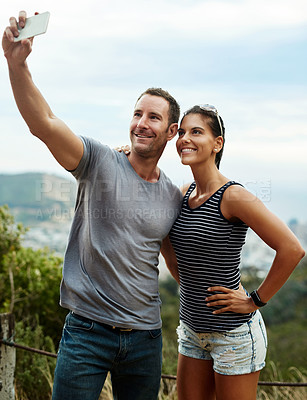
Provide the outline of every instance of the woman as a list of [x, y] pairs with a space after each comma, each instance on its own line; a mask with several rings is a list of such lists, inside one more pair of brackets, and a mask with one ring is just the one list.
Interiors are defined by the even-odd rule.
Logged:
[[[179, 350], [177, 383], [179, 400], [255, 400], [260, 370], [264, 367], [267, 343], [265, 327], [258, 307], [264, 306], [286, 281], [304, 254], [302, 247], [289, 228], [267, 209], [262, 202], [238, 183], [230, 180], [220, 173], [219, 166], [225, 142], [223, 122], [214, 106], [205, 105], [193, 107], [184, 114], [178, 131], [177, 150], [183, 164], [190, 166], [194, 177], [194, 182], [183, 189], [184, 198], [181, 212], [162, 248], [162, 253], [172, 274], [180, 284], [180, 324], [177, 330], [179, 338]], [[258, 289], [248, 296], [240, 284], [240, 275], [239, 266], [241, 252], [248, 226], [277, 253], [268, 274]]]

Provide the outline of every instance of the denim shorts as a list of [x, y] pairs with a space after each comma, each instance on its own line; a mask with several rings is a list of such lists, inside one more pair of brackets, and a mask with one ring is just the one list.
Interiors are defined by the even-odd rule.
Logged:
[[213, 361], [213, 368], [215, 372], [225, 375], [238, 375], [250, 373], [260, 370], [265, 366], [265, 359], [267, 348], [267, 337], [265, 325], [260, 312], [257, 310], [253, 317], [246, 323], [233, 330], [226, 332], [196, 333], [181, 320], [177, 329], [179, 348], [179, 353], [188, 357]]

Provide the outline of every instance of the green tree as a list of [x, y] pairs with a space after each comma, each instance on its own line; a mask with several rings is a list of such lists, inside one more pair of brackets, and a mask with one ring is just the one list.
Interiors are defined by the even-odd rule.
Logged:
[[[26, 230], [21, 224], [16, 224], [7, 206], [1, 206], [0, 211], [0, 313], [13, 312], [16, 320], [16, 331], [15, 342], [28, 346], [54, 352], [58, 345], [65, 316], [68, 312], [59, 306], [59, 289], [62, 273], [61, 269], [62, 259], [47, 249], [34, 250], [22, 246], [22, 240]], [[15, 375], [16, 381], [16, 387], [20, 398], [27, 400], [45, 400], [50, 398], [55, 359], [49, 360], [39, 355], [21, 350], [17, 350], [17, 358]]]
[[62, 259], [47, 249], [34, 250], [31, 248], [25, 248], [21, 245], [23, 236], [26, 230], [21, 224], [16, 225], [6, 206], [0, 207], [0, 241], [1, 245], [0, 252], [0, 313], [13, 312], [17, 321], [27, 321], [27, 325], [36, 326], [38, 318], [46, 334], [52, 337], [55, 341], [59, 338], [64, 318], [67, 312], [59, 306], [59, 289], [62, 273], [61, 269]]

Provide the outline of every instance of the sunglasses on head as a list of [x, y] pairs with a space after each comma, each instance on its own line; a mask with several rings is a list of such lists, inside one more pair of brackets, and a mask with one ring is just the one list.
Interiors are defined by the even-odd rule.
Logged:
[[212, 112], [216, 115], [220, 128], [222, 138], [223, 136], [223, 131], [221, 121], [217, 110], [215, 106], [208, 104], [207, 104], [198, 105], [198, 107], [204, 111], [207, 111]]

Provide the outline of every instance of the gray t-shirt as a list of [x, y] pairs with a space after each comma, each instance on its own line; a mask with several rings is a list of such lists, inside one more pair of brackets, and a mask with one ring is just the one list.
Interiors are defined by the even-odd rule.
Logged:
[[78, 189], [75, 212], [64, 260], [63, 277], [61, 285], [61, 296], [60, 305], [76, 313], [102, 323], [125, 328], [144, 329], [155, 329], [161, 327], [160, 304], [158, 285], [158, 257], [162, 240], [169, 232], [180, 210], [182, 199], [180, 191], [161, 171], [159, 181], [155, 183], [146, 182], [136, 173], [124, 153], [120, 153], [92, 139], [82, 137], [84, 144], [84, 154], [76, 170], [72, 172], [78, 182]]

